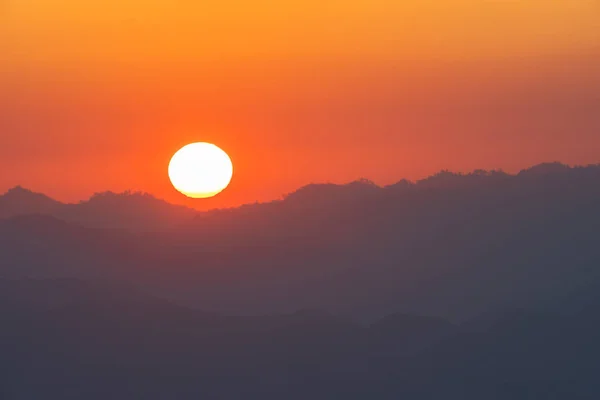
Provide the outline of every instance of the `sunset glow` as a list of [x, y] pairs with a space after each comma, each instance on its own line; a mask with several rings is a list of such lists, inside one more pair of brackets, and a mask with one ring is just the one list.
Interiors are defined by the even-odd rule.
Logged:
[[[103, 0], [0, 0], [0, 170], [0, 192], [18, 184], [47, 193], [62, 201], [77, 202], [100, 190], [139, 190], [202, 210], [275, 200], [310, 182], [346, 183], [363, 177], [385, 186], [404, 178], [418, 180], [444, 169], [465, 172], [480, 168], [514, 172], [545, 161], [585, 164], [598, 162], [600, 147], [598, 97], [600, 90], [600, 2], [593, 0], [526, 0], [504, 1], [464, 0], [350, 0], [231, 1]], [[197, 132], [207, 133], [201, 139], [224, 147], [236, 163], [235, 184], [219, 196], [198, 203], [175, 192], [164, 170], [171, 157], [183, 144], [197, 141]]]
[[600, 369], [600, 246], [600, 0], [0, 0], [0, 320], [0, 400], [46, 399], [131, 400], [461, 399], [600, 399], [600, 381], [593, 371]]

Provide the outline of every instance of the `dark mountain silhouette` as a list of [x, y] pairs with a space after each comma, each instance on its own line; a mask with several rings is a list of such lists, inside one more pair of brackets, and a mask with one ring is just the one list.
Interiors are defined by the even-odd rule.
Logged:
[[479, 170], [465, 175], [444, 171], [425, 180], [378, 187], [365, 179], [348, 185], [309, 185], [275, 202], [201, 213], [176, 207], [142, 194], [103, 194], [76, 205], [65, 205], [22, 189], [14, 189], [0, 199], [0, 238], [0, 397], [7, 400], [44, 399], [261, 399], [461, 399], [591, 399], [600, 391], [596, 373], [600, 365], [600, 248], [597, 243], [600, 224], [600, 166], [572, 167], [547, 163], [513, 175]]
[[18, 186], [10, 190], [0, 197], [0, 218], [39, 214], [53, 216], [60, 219], [89, 227], [100, 228], [117, 228], [138, 231], [152, 231], [169, 229], [177, 226], [192, 218], [196, 215], [196, 211], [183, 206], [172, 205], [149, 194], [136, 192], [115, 193], [111, 192], [97, 193], [88, 200], [75, 204], [63, 204], [44, 195]]
[[27, 189], [18, 186], [9, 190], [4, 194], [0, 196], [0, 218], [6, 218], [19, 215], [34, 214], [52, 214], [58, 211], [61, 207], [61, 203], [52, 199], [45, 195], [39, 193], [35, 193]]
[[596, 343], [600, 330], [598, 313], [561, 315], [524, 311], [500, 311], [457, 325], [435, 318], [401, 314], [388, 316], [371, 324], [359, 324], [314, 309], [279, 315], [247, 317], [224, 316], [181, 307], [138, 290], [127, 284], [105, 281], [87, 282], [70, 279], [28, 280], [0, 280], [0, 316], [3, 322], [0, 338], [1, 393], [6, 400], [38, 398], [55, 399], [166, 399], [218, 398], [223, 399], [365, 399], [429, 398], [470, 399], [592, 398], [600, 387], [595, 375], [600, 363], [600, 349]]
[[547, 163], [540, 164], [524, 170], [518, 174], [522, 176], [534, 177], [558, 175], [563, 174], [567, 174], [570, 172], [571, 168], [568, 166], [559, 162], [553, 162]]
[[[556, 307], [557, 299], [576, 298], [578, 293], [600, 284], [600, 250], [596, 240], [600, 217], [600, 166], [572, 167], [549, 163], [516, 174], [480, 171], [464, 175], [445, 172], [416, 183], [402, 182], [382, 189], [365, 180], [348, 185], [310, 185], [278, 201], [202, 213], [168, 232], [143, 233], [108, 229], [94, 229], [55, 218], [24, 216], [0, 221], [0, 248], [4, 261], [0, 268], [3, 277], [67, 277], [117, 279], [127, 281], [177, 302], [217, 312], [237, 315], [292, 312], [298, 309], [317, 309], [367, 320], [398, 312], [439, 316], [461, 321], [496, 309]], [[109, 204], [123, 200], [116, 194], [88, 203], [115, 215]]]

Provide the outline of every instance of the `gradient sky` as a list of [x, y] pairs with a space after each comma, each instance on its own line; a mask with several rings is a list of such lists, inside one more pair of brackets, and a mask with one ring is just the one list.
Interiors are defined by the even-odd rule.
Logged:
[[[272, 199], [310, 182], [346, 182], [362, 177], [387, 185], [403, 178], [418, 179], [444, 168], [459, 171], [499, 168], [512, 172], [539, 162], [557, 160], [573, 164], [600, 163], [600, 1], [596, 0], [207, 0], [0, 0], [0, 192], [18, 184], [65, 201], [77, 201], [99, 191], [145, 190], [170, 201], [202, 208], [219, 207]], [[225, 149], [234, 161], [235, 175], [230, 188], [211, 200], [187, 200], [171, 187], [166, 173], [170, 157], [180, 146], [195, 141], [210, 141]]]

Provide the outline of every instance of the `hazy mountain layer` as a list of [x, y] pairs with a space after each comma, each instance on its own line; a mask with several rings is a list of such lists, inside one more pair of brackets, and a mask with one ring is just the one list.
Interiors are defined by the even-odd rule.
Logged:
[[[506, 307], [546, 308], [559, 306], [556, 299], [576, 297], [599, 284], [600, 247], [596, 244], [600, 222], [600, 166], [572, 168], [557, 163], [533, 167], [516, 175], [479, 171], [465, 176], [444, 172], [418, 183], [403, 182], [382, 189], [365, 180], [346, 185], [309, 185], [279, 201], [205, 213], [190, 217], [176, 228], [152, 234], [89, 228], [64, 222], [57, 217], [23, 216], [0, 221], [0, 250], [3, 255], [2, 275], [13, 277], [66, 277], [119, 279], [182, 303], [207, 310], [235, 314], [283, 313], [305, 308], [316, 308], [342, 315], [370, 319], [397, 312], [435, 315], [453, 319], [463, 319]], [[98, 202], [98, 208], [118, 219], [120, 214], [111, 214], [120, 202], [134, 203], [144, 196], [108, 195], [114, 202]]]
[[484, 315], [458, 326], [440, 319], [402, 314], [392, 315], [371, 324], [358, 324], [323, 312], [301, 311], [290, 314], [256, 317], [229, 317], [183, 308], [140, 292], [124, 284], [55, 280], [0, 280], [0, 316], [4, 324], [0, 336], [0, 393], [5, 400], [46, 399], [170, 399], [218, 398], [223, 399], [395, 399], [399, 398], [500, 399], [562, 398], [585, 399], [600, 389], [596, 376], [600, 355], [596, 341], [600, 331], [597, 303], [585, 312], [566, 315], [512, 311]]

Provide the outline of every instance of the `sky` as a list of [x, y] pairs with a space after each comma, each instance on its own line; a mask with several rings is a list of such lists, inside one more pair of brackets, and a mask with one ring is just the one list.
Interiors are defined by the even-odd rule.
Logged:
[[[384, 186], [405, 178], [417, 180], [443, 169], [466, 172], [476, 169], [501, 169], [511, 172], [545, 161], [585, 164], [600, 162], [600, 0], [204, 0], [0, 0], [0, 193], [17, 184], [73, 203], [100, 191], [142, 190], [171, 201], [202, 209], [271, 200], [312, 182], [344, 183], [364, 177]], [[234, 162], [234, 177], [229, 188], [211, 200], [187, 200], [171, 186], [167, 173], [168, 160], [183, 144], [207, 140], [226, 150]]]

